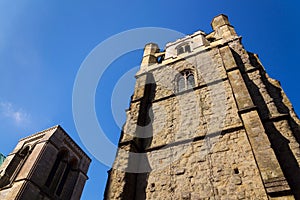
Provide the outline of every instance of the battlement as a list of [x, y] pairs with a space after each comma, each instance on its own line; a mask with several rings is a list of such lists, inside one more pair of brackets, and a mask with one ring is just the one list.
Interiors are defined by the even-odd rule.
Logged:
[[239, 38], [236, 33], [233, 26], [231, 26], [227, 16], [223, 14], [217, 16], [212, 20], [211, 25], [213, 30], [211, 33], [207, 34], [203, 31], [200, 30], [193, 33], [182, 38], [175, 40], [177, 41], [167, 43], [163, 51], [162, 52], [157, 44], [153, 43], [146, 44], [144, 50], [144, 54], [141, 65], [141, 69], [148, 71], [150, 69], [144, 68], [155, 64], [162, 65], [166, 64], [189, 55], [192, 53], [196, 53], [207, 49], [212, 48], [225, 43], [234, 39]]

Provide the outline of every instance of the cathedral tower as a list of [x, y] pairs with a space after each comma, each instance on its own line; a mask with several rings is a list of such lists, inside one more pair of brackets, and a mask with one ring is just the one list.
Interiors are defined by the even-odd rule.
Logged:
[[0, 167], [0, 200], [69, 200], [79, 200], [86, 180], [87, 180], [87, 172], [91, 160], [60, 126], [53, 127], [25, 138], [21, 139], [15, 148], [5, 159], [3, 163]]
[[269, 77], [259, 60], [257, 55], [245, 50], [241, 43], [241, 37], [238, 36], [225, 15], [219, 15], [213, 19], [211, 23], [213, 30], [210, 34], [199, 31], [173, 42], [168, 43], [162, 52], [155, 43], [146, 44], [140, 69], [136, 75], [136, 86], [127, 113], [127, 119], [123, 129], [119, 143], [119, 149], [112, 169], [110, 169], [104, 199], [142, 200], [147, 199], [296, 199], [300, 199], [300, 172], [299, 168], [300, 156], [299, 142], [300, 138], [299, 120], [296, 115], [291, 104], [280, 86], [279, 82]]

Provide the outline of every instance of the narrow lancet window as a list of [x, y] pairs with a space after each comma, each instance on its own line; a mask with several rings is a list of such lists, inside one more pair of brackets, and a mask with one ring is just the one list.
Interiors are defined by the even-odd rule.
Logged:
[[185, 90], [185, 80], [183, 76], [180, 76], [178, 80], [178, 92], [180, 92], [184, 90]]
[[187, 78], [187, 89], [193, 88], [195, 85], [194, 75], [193, 74], [189, 74]]

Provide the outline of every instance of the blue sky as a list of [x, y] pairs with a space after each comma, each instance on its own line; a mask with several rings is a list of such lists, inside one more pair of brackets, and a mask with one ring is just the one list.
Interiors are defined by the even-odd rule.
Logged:
[[[243, 36], [243, 44], [247, 50], [258, 54], [267, 71], [271, 77], [279, 80], [298, 114], [300, 110], [299, 78], [300, 72], [298, 61], [300, 54], [299, 48], [300, 44], [299, 30], [300, 22], [299, 5], [298, 1], [260, 0], [247, 1], [219, 0], [201, 1], [197, 0], [183, 1], [136, 1], [98, 1], [94, 0], [86, 1], [63, 1], [53, 0], [49, 1], [25, 0], [8, 1], [0, 0], [0, 122], [0, 133], [1, 139], [0, 152], [7, 154], [13, 149], [19, 139], [59, 123], [83, 149], [87, 150], [80, 140], [74, 124], [72, 112], [72, 91], [77, 72], [82, 62], [97, 45], [109, 37], [126, 30], [142, 27], [160, 27], [172, 29], [186, 34], [190, 34], [198, 30], [202, 30], [208, 33], [211, 31], [210, 23], [213, 17], [222, 13], [226, 14], [239, 35]], [[142, 51], [136, 51], [121, 57], [112, 64], [99, 84], [96, 95], [96, 107], [98, 118], [109, 138], [116, 144], [120, 134], [120, 128], [114, 120], [111, 109], [111, 97], [114, 86], [121, 76], [129, 70], [140, 64]], [[103, 165], [90, 154], [93, 160], [88, 174], [90, 178], [87, 182], [81, 199], [87, 200], [94, 199], [102, 199], [107, 176], [106, 172], [109, 168]], [[134, 79], [130, 80], [124, 88], [118, 99], [121, 109], [116, 113], [124, 120], [125, 112], [133, 87]]]

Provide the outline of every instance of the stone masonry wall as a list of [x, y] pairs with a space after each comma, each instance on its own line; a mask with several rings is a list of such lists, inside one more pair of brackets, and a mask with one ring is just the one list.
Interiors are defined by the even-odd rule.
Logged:
[[[245, 50], [241, 43], [241, 38], [237, 36], [226, 16], [221, 15], [214, 18], [212, 22], [213, 32], [206, 35], [201, 31], [182, 39], [183, 42], [198, 42], [192, 38], [201, 36], [201, 43], [191, 45], [191, 52], [170, 56], [161, 63], [155, 63], [155, 56], [158, 51], [158, 45], [150, 44], [152, 50], [143, 58], [141, 70], [136, 74], [137, 80], [130, 107], [127, 111], [127, 119], [120, 138], [119, 148], [114, 165], [110, 171], [104, 199], [239, 199], [300, 199], [300, 173], [299, 169], [300, 153], [299, 145], [300, 139], [299, 120], [293, 109], [291, 104], [280, 86], [279, 82], [270, 78], [256, 55]], [[176, 82], [179, 73], [184, 70], [189, 70], [194, 74], [195, 84], [194, 88], [178, 92]], [[174, 50], [181, 40], [166, 45]], [[137, 159], [133, 153], [142, 155]], [[136, 173], [143, 168], [147, 170]]]

